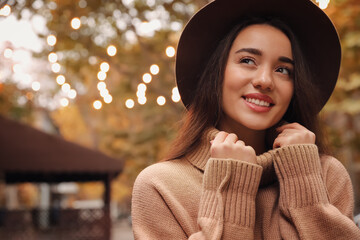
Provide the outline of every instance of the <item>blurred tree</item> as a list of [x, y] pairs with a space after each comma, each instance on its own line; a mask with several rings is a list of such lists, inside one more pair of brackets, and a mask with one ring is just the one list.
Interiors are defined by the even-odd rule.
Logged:
[[339, 80], [334, 93], [322, 112], [325, 126], [329, 134], [329, 141], [335, 156], [342, 161], [349, 171], [353, 181], [356, 199], [356, 212], [360, 211], [360, 131], [360, 2], [357, 0], [331, 0], [329, 7], [325, 10], [330, 16], [337, 28], [341, 40], [342, 48], [342, 62]]
[[[43, 69], [48, 74], [38, 79], [39, 83], [52, 82], [49, 87], [36, 91], [29, 89], [19, 89], [9, 74], [8, 80], [0, 82], [0, 113], [19, 119], [31, 119], [32, 114], [41, 111], [48, 112], [53, 125], [67, 138], [79, 143], [97, 148], [113, 156], [126, 159], [126, 166], [122, 175], [113, 183], [114, 199], [129, 202], [132, 184], [139, 171], [148, 165], [162, 159], [176, 133], [175, 127], [184, 111], [181, 103], [171, 101], [175, 85], [174, 72], [174, 58], [166, 54], [167, 46], [176, 47], [180, 32], [186, 22], [195, 11], [208, 2], [207, 0], [81, 0], [56, 0], [14, 1], [8, 2], [18, 19], [25, 18], [32, 22], [38, 35], [44, 41], [42, 50], [33, 54], [36, 59], [43, 60]], [[360, 82], [360, 4], [358, 0], [331, 0], [326, 10], [339, 30], [343, 49], [343, 57], [340, 80], [329, 103], [322, 112], [324, 124], [329, 133], [329, 139], [335, 155], [351, 170], [359, 157], [360, 133], [360, 96], [359, 92]], [[160, 106], [157, 102], [158, 96], [164, 96], [167, 104]], [[103, 106], [97, 110], [93, 106], [95, 100], [99, 100]], [[150, 68], [155, 63], [159, 68], [159, 73], [151, 72]], [[135, 104], [132, 108], [124, 104], [131, 98]], [[149, 73], [152, 82], [142, 79], [145, 73]], [[48, 36], [54, 36], [57, 43], [52, 43]], [[352, 175], [356, 185], [358, 180], [354, 171]], [[44, 30], [40, 27], [44, 21]], [[147, 91], [141, 91], [145, 86]]]

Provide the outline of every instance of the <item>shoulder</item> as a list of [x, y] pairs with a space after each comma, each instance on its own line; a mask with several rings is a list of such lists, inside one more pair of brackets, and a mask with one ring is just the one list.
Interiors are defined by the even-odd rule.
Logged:
[[320, 158], [320, 160], [324, 177], [326, 176], [328, 178], [334, 178], [343, 177], [348, 178], [349, 176], [348, 172], [344, 166], [339, 160], [332, 156], [328, 155], [321, 155]]
[[353, 197], [353, 189], [352, 184], [349, 173], [341, 162], [335, 158], [331, 156], [327, 155], [322, 155], [320, 159], [322, 167], [323, 176], [331, 202], [337, 201], [337, 199], [349, 198], [349, 199]]
[[197, 169], [187, 161], [183, 159], [173, 160], [156, 163], [147, 167], [143, 170], [140, 173], [137, 177], [134, 184], [134, 190], [138, 188], [147, 188], [151, 187], [153, 188], [164, 187], [167, 185], [177, 185], [180, 183], [185, 183], [195, 178], [198, 178], [200, 173], [198, 169]]
[[327, 188], [327, 191], [330, 203], [337, 207], [342, 213], [352, 218], [354, 202], [353, 186], [348, 172], [341, 162], [335, 158], [327, 155], [322, 155], [320, 159], [323, 170], [323, 176], [324, 182]]

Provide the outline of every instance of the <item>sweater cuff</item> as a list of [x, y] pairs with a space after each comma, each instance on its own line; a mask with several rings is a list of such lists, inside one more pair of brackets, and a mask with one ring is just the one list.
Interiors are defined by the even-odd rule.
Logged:
[[203, 217], [214, 218], [246, 227], [254, 226], [255, 218], [255, 199], [258, 189], [262, 171], [262, 167], [258, 165], [232, 159], [219, 159], [211, 158], [208, 162], [204, 173], [203, 186], [203, 193], [200, 208], [199, 217]]
[[294, 208], [303, 207], [320, 203], [329, 203], [326, 187], [323, 180], [322, 171], [318, 150], [316, 145], [310, 144], [308, 145], [292, 145], [281, 148], [273, 152], [274, 156], [274, 166], [280, 185], [280, 197], [283, 206], [287, 208]]

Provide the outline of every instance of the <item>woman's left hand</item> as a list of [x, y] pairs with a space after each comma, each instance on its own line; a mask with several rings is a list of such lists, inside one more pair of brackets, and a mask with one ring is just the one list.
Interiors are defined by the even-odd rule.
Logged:
[[303, 126], [298, 123], [293, 123], [289, 124], [286, 124], [276, 128], [276, 131], [280, 133], [274, 141], [273, 148], [283, 147], [286, 146], [294, 144], [315, 144], [315, 140], [316, 138], [315, 134], [307, 129]]

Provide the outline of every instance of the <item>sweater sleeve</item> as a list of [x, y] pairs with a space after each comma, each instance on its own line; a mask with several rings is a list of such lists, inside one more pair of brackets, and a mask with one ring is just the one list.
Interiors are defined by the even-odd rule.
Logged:
[[273, 152], [274, 156], [274, 165], [280, 186], [280, 194], [279, 205], [281, 213], [286, 220], [280, 223], [280, 231], [282, 235], [287, 234], [282, 229], [282, 224], [291, 224], [296, 230], [300, 239], [360, 239], [360, 230], [355, 224], [352, 219], [353, 209], [353, 195], [351, 182], [348, 174], [344, 167], [335, 158], [327, 158], [323, 165], [320, 159], [316, 145], [292, 145], [278, 149]]
[[240, 239], [245, 240], [254, 238], [255, 212], [255, 200], [261, 177], [262, 167], [241, 161], [230, 159], [213, 159], [208, 161], [204, 174], [202, 196], [200, 202], [200, 206], [198, 218], [198, 222], [201, 232], [201, 236], [205, 239]]
[[255, 199], [261, 177], [262, 167], [254, 164], [249, 164], [241, 161], [230, 159], [210, 159], [207, 164], [204, 173], [197, 221], [198, 225], [193, 227], [196, 229], [191, 236], [187, 236], [184, 230], [177, 220], [169, 205], [170, 203], [166, 201], [159, 190], [147, 174], [142, 174], [139, 175], [134, 185], [132, 201], [133, 233], [134, 232], [135, 239], [187, 239], [196, 240], [201, 239], [205, 240], [226, 239], [243, 239], [241, 240], [253, 239], [253, 232], [255, 221]]

